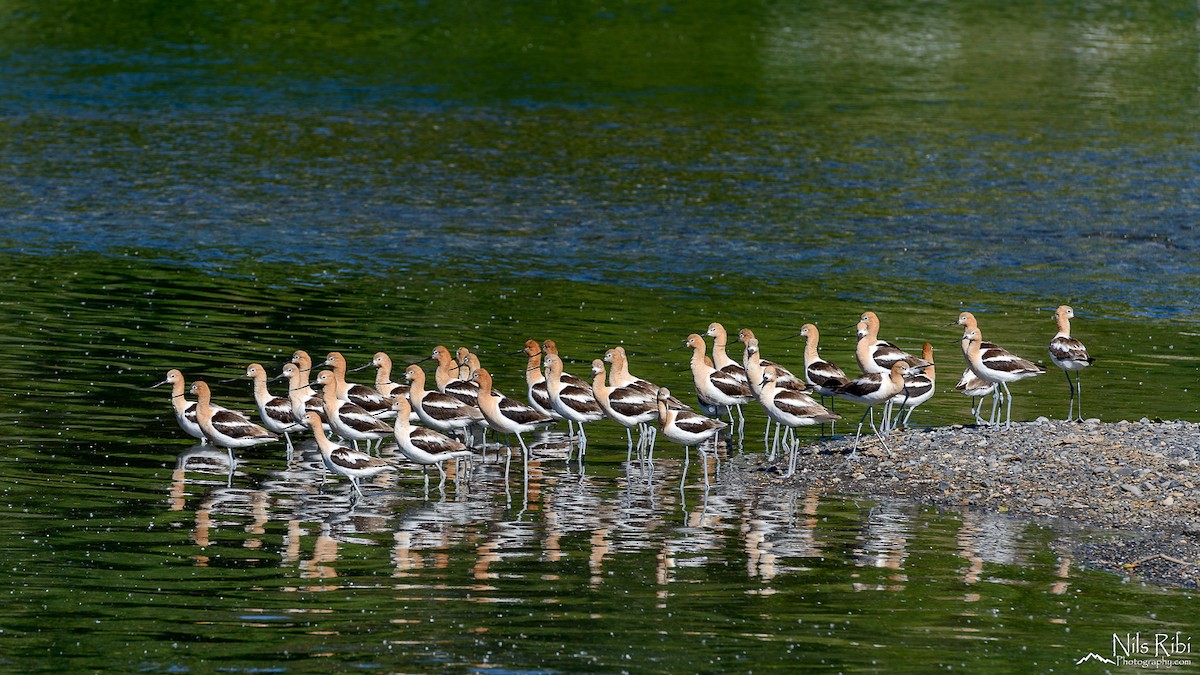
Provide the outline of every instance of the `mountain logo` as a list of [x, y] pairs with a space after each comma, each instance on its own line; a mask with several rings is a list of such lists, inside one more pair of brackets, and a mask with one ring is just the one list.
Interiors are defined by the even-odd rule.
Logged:
[[1115, 661], [1111, 660], [1093, 652], [1089, 652], [1087, 655], [1079, 659], [1076, 663], [1076, 666], [1088, 661], [1095, 660], [1108, 664], [1115, 664]]

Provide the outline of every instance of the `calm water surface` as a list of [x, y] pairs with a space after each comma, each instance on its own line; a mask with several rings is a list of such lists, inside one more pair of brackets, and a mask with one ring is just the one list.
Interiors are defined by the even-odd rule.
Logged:
[[[174, 426], [164, 391], [146, 389], [172, 367], [215, 382], [260, 361], [273, 371], [297, 348], [344, 351], [354, 365], [382, 348], [399, 363], [424, 358], [435, 344], [475, 348], [505, 390], [522, 391], [522, 341], [553, 336], [578, 374], [609, 346], [625, 344], [637, 374], [692, 396], [681, 340], [715, 320], [756, 329], [768, 358], [799, 365], [802, 345], [784, 339], [809, 320], [822, 325], [825, 357], [851, 364], [851, 324], [865, 308], [880, 313], [886, 337], [914, 350], [931, 341], [939, 363], [939, 394], [912, 417], [918, 425], [966, 422], [969, 403], [950, 389], [962, 371], [951, 322], [963, 308], [976, 312], [988, 337], [1045, 364], [1055, 305], [1076, 307], [1076, 333], [1099, 359], [1083, 376], [1085, 414], [1106, 419], [1198, 419], [1197, 204], [1200, 25], [1195, 4], [1098, 2], [937, 5], [834, 3], [543, 4], [395, 3], [381, 7], [217, 2], [120, 7], [64, 0], [0, 6], [0, 245], [8, 262], [0, 282], [0, 410], [0, 534], [8, 600], [0, 610], [0, 663], [10, 670], [293, 671], [317, 670], [685, 672], [823, 667], [833, 670], [1063, 670], [1089, 652], [1111, 655], [1113, 633], [1198, 632], [1193, 592], [1149, 587], [1088, 570], [1051, 546], [1057, 533], [1036, 524], [832, 494], [732, 488], [726, 447], [706, 489], [700, 460], [664, 443], [651, 465], [627, 461], [623, 432], [598, 424], [584, 465], [568, 461], [561, 434], [541, 435], [533, 461], [506, 474], [494, 452], [438, 489], [410, 466], [369, 486], [356, 504], [343, 480], [323, 483], [312, 443], [248, 451], [232, 474], [220, 454], [190, 444]], [[1015, 417], [1065, 414], [1065, 382], [1056, 371], [1016, 388]], [[249, 410], [248, 383], [216, 385], [219, 402]]]

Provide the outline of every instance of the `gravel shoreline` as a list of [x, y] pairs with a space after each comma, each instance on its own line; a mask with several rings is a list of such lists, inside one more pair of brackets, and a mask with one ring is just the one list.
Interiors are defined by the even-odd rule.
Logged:
[[801, 448], [795, 475], [786, 478], [787, 459], [782, 452], [772, 463], [760, 454], [739, 457], [743, 470], [765, 474], [778, 485], [815, 487], [842, 494], [896, 498], [949, 507], [978, 509], [1015, 516], [1081, 524], [1099, 530], [1099, 536], [1064, 535], [1059, 543], [1093, 568], [1142, 578], [1153, 583], [1198, 587], [1200, 570], [1200, 423], [1141, 420], [1101, 423], [1098, 419], [1077, 423], [1043, 419], [1015, 425], [1009, 430], [964, 425], [895, 431], [886, 438], [891, 456], [868, 430], [861, 439], [857, 457], [849, 459], [854, 436], [823, 439]]

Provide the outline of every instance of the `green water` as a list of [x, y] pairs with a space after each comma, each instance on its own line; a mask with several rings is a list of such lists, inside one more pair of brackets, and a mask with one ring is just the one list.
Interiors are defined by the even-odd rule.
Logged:
[[[522, 342], [553, 337], [576, 374], [611, 346], [625, 344], [634, 373], [693, 397], [682, 340], [712, 322], [755, 329], [766, 357], [799, 368], [803, 344], [785, 339], [811, 320], [822, 327], [822, 356], [852, 368], [853, 322], [867, 308], [880, 314], [883, 337], [911, 350], [934, 344], [939, 392], [911, 418], [919, 426], [969, 422], [969, 401], [951, 390], [963, 368], [953, 321], [964, 308], [976, 313], [986, 337], [1052, 369], [1015, 387], [1014, 419], [1066, 415], [1066, 383], [1046, 357], [1057, 304], [1075, 306], [1074, 332], [1098, 359], [1083, 375], [1085, 416], [1198, 420], [1197, 124], [1200, 40], [1194, 3], [574, 3], [72, 2], [0, 2], [0, 326], [0, 537], [7, 602], [0, 606], [0, 668], [16, 671], [734, 672], [807, 668], [843, 671], [1064, 671], [1089, 652], [1111, 657], [1114, 634], [1197, 633], [1194, 591], [1157, 588], [1090, 570], [1051, 545], [1058, 534], [1043, 524], [768, 486], [732, 490], [725, 447], [705, 489], [700, 459], [664, 442], [651, 465], [627, 461], [623, 431], [596, 423], [585, 463], [569, 462], [560, 430], [538, 437], [531, 463], [505, 469], [494, 452], [438, 489], [407, 464], [352, 504], [346, 482], [322, 479], [312, 442], [245, 451], [236, 470], [176, 429], [165, 391], [145, 389], [172, 367], [214, 383], [260, 361], [273, 373], [294, 349], [344, 352], [354, 366], [383, 349], [399, 364], [424, 358], [436, 344], [474, 348], [505, 391], [523, 392]], [[246, 382], [213, 385], [217, 402], [250, 410]], [[758, 454], [762, 415], [752, 410], [743, 451]]]

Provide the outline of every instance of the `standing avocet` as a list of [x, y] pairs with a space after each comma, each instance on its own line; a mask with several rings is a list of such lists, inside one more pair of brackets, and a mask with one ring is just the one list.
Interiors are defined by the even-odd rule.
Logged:
[[[804, 391], [808, 388], [805, 383], [786, 369], [775, 363], [762, 359], [759, 342], [750, 329], [743, 328], [739, 332], [739, 341], [745, 345], [743, 361], [748, 378], [748, 383], [751, 390], [756, 399], [760, 398], [764, 373], [769, 369], [775, 373], [776, 386], [797, 391]], [[780, 434], [780, 425], [768, 417], [764, 437], [764, 444], [770, 441], [772, 423], [776, 428], [776, 434]]]
[[297, 422], [293, 415], [291, 403], [287, 397], [275, 397], [270, 394], [267, 387], [267, 373], [261, 364], [253, 363], [247, 366], [245, 376], [253, 381], [253, 394], [259, 414], [264, 426], [271, 431], [284, 436], [289, 454], [293, 449], [293, 444], [290, 438], [290, 432], [306, 430], [304, 426]]
[[325, 466], [330, 472], [347, 477], [359, 497], [363, 496], [360, 484], [360, 479], [372, 477], [387, 470], [396, 468], [384, 459], [373, 457], [365, 453], [333, 443], [326, 435], [321, 425], [321, 419], [316, 413], [310, 412], [306, 414], [306, 422], [312, 429]]
[[442, 476], [438, 487], [444, 485], [446, 475], [443, 464], [447, 461], [473, 457], [473, 453], [461, 442], [432, 429], [414, 426], [410, 422], [412, 411], [408, 398], [401, 395], [396, 397], [392, 405], [397, 414], [394, 433], [401, 454], [410, 461], [422, 466], [423, 473], [428, 465], [434, 465]]
[[[717, 370], [723, 372], [737, 381], [748, 389], [749, 387], [748, 376], [743, 365], [739, 363], [728, 355], [727, 349], [728, 345], [728, 333], [722, 324], [718, 322], [711, 322], [705, 334], [713, 339], [712, 355], [713, 367]], [[751, 393], [747, 402], [753, 398]]]
[[803, 324], [799, 336], [804, 336], [806, 341], [804, 352], [805, 382], [823, 397], [833, 396], [835, 389], [850, 381], [843, 370], [835, 364], [820, 357], [818, 350], [820, 335], [818, 328], [813, 323]]
[[252, 422], [242, 414], [228, 410], [215, 410], [211, 403], [211, 394], [207, 383], [202, 380], [197, 380], [192, 383], [190, 390], [197, 399], [197, 419], [200, 427], [213, 445], [227, 449], [231, 465], [236, 462], [233, 452], [234, 448], [245, 448], [279, 440], [278, 435]]
[[[669, 440], [685, 446], [685, 470], [681, 482], [686, 479], [686, 464], [691, 446], [696, 446], [703, 456], [702, 444], [716, 436], [720, 431], [728, 426], [725, 422], [698, 414], [689, 410], [681, 410], [670, 407], [669, 402], [671, 395], [670, 390], [664, 387], [659, 389], [657, 396], [658, 415], [660, 432]], [[704, 473], [706, 486], [708, 483], [707, 466], [705, 466]], [[714, 440], [714, 454], [716, 451], [716, 444]]]
[[859, 339], [856, 345], [855, 357], [860, 369], [864, 373], [887, 374], [894, 363], [901, 362], [911, 367], [930, 364], [928, 362], [904, 351], [893, 344], [879, 339], [880, 322], [874, 311], [867, 311], [862, 314], [857, 329]]
[[[706, 343], [700, 335], [693, 333], [683, 343], [692, 350], [689, 366], [698, 398], [729, 410], [730, 424], [734, 423], [734, 409], [738, 410], [738, 433], [744, 429], [744, 417], [740, 405], [754, 401], [754, 396], [748, 383], [745, 369], [739, 365], [737, 371], [740, 377], [731, 369], [717, 369], [715, 354], [711, 366], [705, 358]], [[719, 335], [724, 336], [723, 328]], [[721, 324], [712, 324], [718, 328]]]
[[[821, 396], [821, 405], [825, 405], [825, 397], [830, 397], [830, 411], [836, 411], [836, 398], [833, 393], [837, 388], [847, 383], [849, 379], [843, 370], [835, 364], [822, 358], [818, 351], [820, 333], [815, 324], [809, 323], [803, 325], [800, 332], [795, 337], [805, 337], [804, 362], [804, 368], [805, 382]], [[834, 434], [834, 426], [831, 422], [830, 434]]]
[[[197, 404], [193, 401], [188, 401], [184, 398], [186, 385], [184, 376], [180, 370], [172, 369], [167, 372], [166, 379], [150, 387], [154, 388], [166, 384], [172, 384], [170, 400], [177, 423], [186, 434], [197, 439], [203, 444], [208, 444], [208, 439], [199, 424], [196, 411]], [[213, 406], [215, 410], [218, 406]]]
[[[1005, 430], [1011, 428], [1011, 412], [1012, 396], [1007, 383], [1039, 375], [1045, 372], [1045, 368], [1013, 354], [995, 345], [985, 350], [981, 349], [982, 335], [976, 324], [974, 328], [968, 327], [962, 338], [962, 346], [964, 357], [973, 372], [982, 379], [997, 384], [997, 394], [1002, 388], [1003, 394], [1007, 401]], [[995, 398], [993, 405], [993, 419], [997, 419], [999, 398]]]
[[[995, 384], [982, 379], [978, 376], [968, 367], [964, 371], [959, 381], [955, 386], [956, 390], [972, 399], [971, 412], [979, 426], [986, 423], [980, 415], [984, 397], [995, 393]], [[994, 418], [989, 423], [995, 423]]]
[[372, 441], [380, 441], [393, 433], [392, 427], [357, 404], [337, 397], [338, 380], [332, 370], [322, 370], [317, 377], [315, 382], [323, 387], [321, 394], [325, 415], [332, 431], [343, 438], [352, 441], [354, 448], [358, 451], [358, 441], [367, 442], [367, 451], [371, 449]]
[[[1088, 355], [1087, 350], [1083, 343], [1071, 336], [1070, 319], [1075, 316], [1071, 306], [1061, 305], [1054, 314], [1058, 329], [1049, 346], [1049, 353], [1053, 363], [1063, 370], [1068, 382], [1070, 393], [1069, 407], [1067, 420], [1082, 421], [1081, 390], [1079, 380], [1081, 373], [1077, 373], [1074, 383], [1070, 377], [1070, 371], [1080, 371], [1093, 363], [1094, 359]], [[1078, 398], [1079, 403], [1077, 413], [1075, 403]]]
[[595, 395], [590, 386], [586, 384], [581, 385], [569, 384], [564, 380], [561, 359], [556, 354], [546, 353], [544, 357], [544, 367], [546, 372], [547, 386], [553, 408], [565, 418], [578, 423], [580, 460], [586, 451], [587, 439], [584, 427], [586, 423], [597, 421], [604, 417], [604, 413], [595, 399]]
[[479, 368], [474, 376], [478, 386], [479, 408], [490, 427], [498, 433], [515, 434], [522, 449], [525, 460], [529, 458], [529, 449], [521, 434], [531, 432], [541, 427], [554, 423], [554, 418], [539, 412], [530, 406], [507, 397], [493, 389], [493, 380], [487, 369]]
[[[554, 410], [546, 386], [546, 378], [541, 366], [543, 352], [540, 344], [535, 339], [529, 339], [525, 343], [522, 353], [527, 354], [528, 362], [525, 371], [525, 376], [527, 387], [527, 397], [530, 404], [534, 409], [557, 420], [564, 419], [558, 412]], [[573, 422], [569, 422], [569, 435], [574, 436]]]
[[[794, 433], [795, 428], [841, 419], [839, 415], [831, 412], [818, 403], [806, 393], [776, 387], [774, 369], [764, 371], [764, 380], [760, 388], [761, 393], [758, 399], [769, 417], [787, 429], [783, 437], [783, 445], [789, 452], [789, 468], [786, 475], [791, 476], [795, 471], [799, 442]], [[776, 448], [772, 446], [771, 455], [775, 456]], [[789, 436], [791, 440], [789, 447]]]
[[591, 386], [596, 399], [606, 416], [626, 428], [628, 445], [627, 460], [631, 458], [634, 447], [631, 431], [637, 427], [639, 431], [638, 449], [640, 454], [642, 450], [653, 437], [655, 428], [647, 426], [657, 418], [657, 398], [650, 398], [646, 393], [630, 387], [616, 388], [609, 386], [606, 380], [605, 362], [599, 358], [592, 361], [593, 382]]
[[932, 344], [926, 341], [923, 345], [921, 359], [930, 364], [921, 371], [913, 375], [906, 377], [903, 390], [893, 398], [893, 402], [901, 407], [894, 420], [889, 425], [894, 428], [902, 426], [906, 427], [909, 419], [916, 407], [926, 402], [934, 395], [936, 379], [933, 361]]
[[863, 423], [869, 416], [871, 428], [890, 456], [891, 452], [879, 430], [874, 423], [873, 410], [876, 405], [887, 402], [903, 390], [905, 375], [918, 373], [924, 366], [910, 367], [902, 361], [897, 360], [886, 375], [878, 373], [866, 373], [835, 390], [835, 395], [860, 404], [866, 405], [867, 409], [859, 421], [851, 457], [856, 456]]
[[469, 405], [456, 397], [437, 391], [425, 390], [426, 376], [423, 370], [416, 364], [410, 364], [405, 371], [405, 375], [410, 384], [409, 397], [412, 406], [423, 424], [443, 433], [461, 432], [465, 435], [469, 426], [483, 422], [483, 414], [477, 407]]

